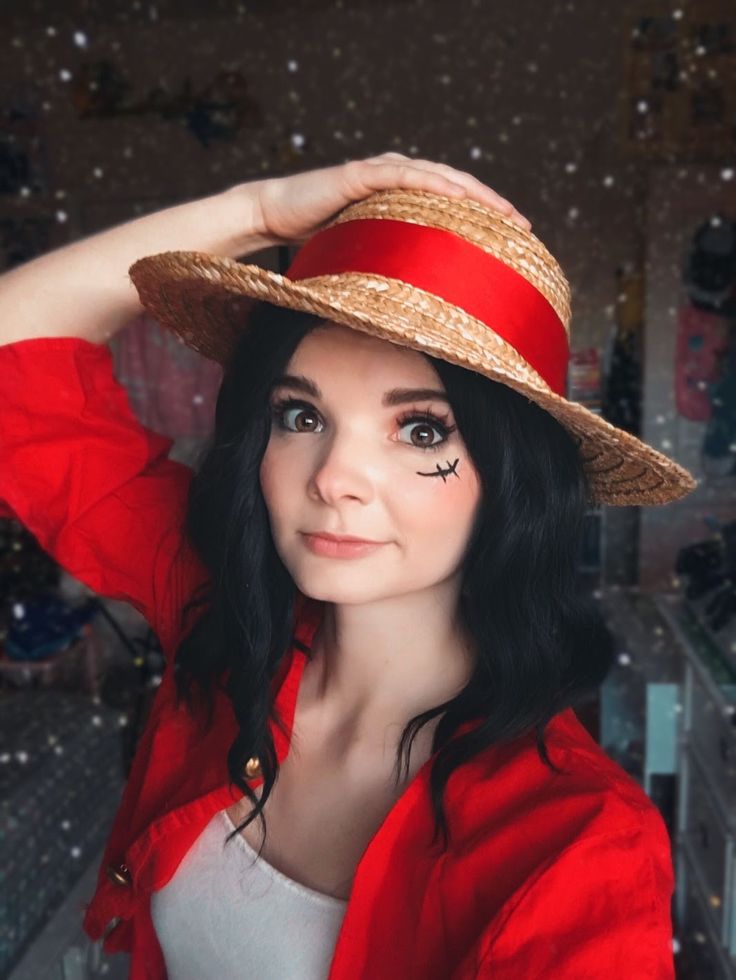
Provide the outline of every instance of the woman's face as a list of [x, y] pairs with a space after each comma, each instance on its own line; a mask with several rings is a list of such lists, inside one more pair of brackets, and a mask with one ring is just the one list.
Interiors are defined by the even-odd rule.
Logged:
[[[260, 480], [276, 550], [300, 590], [313, 598], [334, 602], [366, 602], [433, 587], [459, 574], [481, 497], [480, 480], [459, 434], [449, 403], [438, 396], [400, 397], [400, 389], [430, 389], [441, 393], [445, 390], [435, 370], [422, 354], [329, 322], [306, 335], [287, 365], [286, 374], [306, 379], [319, 393], [291, 384], [277, 384], [271, 394], [272, 417], [270, 438], [260, 469]], [[382, 542], [381, 546], [359, 557], [339, 558], [314, 553], [308, 546], [305, 533], [324, 532]], [[429, 412], [437, 420], [421, 418]]]

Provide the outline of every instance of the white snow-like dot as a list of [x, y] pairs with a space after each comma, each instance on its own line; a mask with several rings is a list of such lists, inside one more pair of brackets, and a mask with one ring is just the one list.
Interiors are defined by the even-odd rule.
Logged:
[[29, 756], [26, 751], [21, 750], [16, 753], [16, 759], [23, 764], [28, 763]]
[[62, 210], [56, 211], [56, 218], [59, 223], [63, 223], [67, 221], [68, 216], [66, 212]]
[[565, 166], [565, 171], [568, 173], [575, 173], [577, 170], [577, 164], [574, 162], [568, 162]]
[[479, 147], [475, 146], [470, 148], [470, 157], [473, 159], [479, 159], [482, 155], [482, 151]]
[[640, 100], [637, 103], [637, 111], [642, 114], [647, 112], [649, 109], [649, 103], [645, 100]]
[[76, 31], [73, 36], [74, 43], [79, 47], [84, 48], [87, 46], [88, 42], [87, 36], [81, 31]]
[[81, 857], [82, 851], [80, 847], [75, 845], [70, 849], [70, 853], [72, 857], [77, 858]]
[[61, 821], [60, 825], [63, 830], [69, 830], [71, 826], [71, 824], [69, 820], [65, 819], [66, 820]]
[[68, 81], [73, 77], [70, 71], [66, 69], [60, 69], [59, 76], [60, 80], [66, 82]]
[[193, 396], [192, 400], [193, 404], [200, 405], [203, 403], [204, 399], [202, 395], [198, 393]]
[[304, 134], [296, 133], [291, 135], [291, 142], [294, 147], [299, 148], [304, 147], [305, 139], [303, 135]]
[[99, 167], [95, 167], [93, 170], [93, 176], [97, 178], [101, 178], [104, 174], [104, 173], [103, 169]]
[[612, 187], [615, 181], [613, 175], [606, 175], [603, 180], [603, 185], [606, 187]]
[[623, 666], [627, 666], [631, 664], [631, 656], [626, 652], [621, 651], [617, 658], [618, 663]]
[[287, 68], [289, 72], [296, 72], [298, 69], [298, 62], [292, 59], [287, 62]]
[[25, 607], [20, 603], [15, 603], [12, 608], [14, 618], [19, 619], [23, 618], [25, 615]]
[[733, 179], [734, 173], [734, 168], [730, 167], [722, 169], [720, 175], [723, 180], [729, 180]]

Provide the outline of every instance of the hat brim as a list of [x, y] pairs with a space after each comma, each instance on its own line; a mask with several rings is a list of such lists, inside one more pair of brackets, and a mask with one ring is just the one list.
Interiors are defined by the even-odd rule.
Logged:
[[176, 251], [147, 256], [134, 263], [128, 270], [142, 304], [154, 319], [193, 349], [225, 366], [247, 322], [249, 311], [257, 300], [314, 314], [385, 340], [432, 355], [504, 384], [530, 399], [556, 418], [574, 438], [583, 461], [592, 503], [625, 506], [663, 504], [680, 499], [694, 490], [698, 483], [690, 472], [660, 452], [581, 405], [556, 394], [501, 336], [462, 310], [406, 283], [360, 273], [346, 273], [296, 281], [258, 266], [200, 252]]

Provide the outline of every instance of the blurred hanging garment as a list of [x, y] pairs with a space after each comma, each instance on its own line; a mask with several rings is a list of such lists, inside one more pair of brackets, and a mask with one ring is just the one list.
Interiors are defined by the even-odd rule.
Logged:
[[682, 280], [691, 303], [699, 309], [729, 317], [736, 317], [736, 223], [721, 212], [711, 216], [699, 226], [693, 236], [683, 269]]
[[146, 313], [142, 313], [117, 335], [112, 344], [116, 375], [127, 391], [131, 406], [138, 419], [146, 426], [173, 439], [189, 438], [206, 438], [213, 431], [216, 399], [222, 376], [222, 367], [190, 349], [169, 332], [162, 330], [157, 321]]
[[675, 391], [677, 412], [681, 417], [694, 421], [707, 422], [713, 413], [713, 388], [723, 379], [725, 362], [729, 344], [730, 327], [728, 319], [719, 314], [702, 310], [688, 301], [681, 305], [678, 311], [675, 365]]

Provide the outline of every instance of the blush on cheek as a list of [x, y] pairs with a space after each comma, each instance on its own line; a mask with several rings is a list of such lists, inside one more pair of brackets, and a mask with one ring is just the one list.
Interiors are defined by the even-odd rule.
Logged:
[[[463, 459], [454, 466], [456, 458], [451, 457], [438, 465], [444, 473], [452, 465], [452, 472], [444, 478], [440, 475], [428, 477], [415, 475], [414, 480], [420, 480], [426, 493], [424, 498], [435, 513], [441, 505], [443, 514], [454, 515], [454, 519], [460, 521], [465, 514], [476, 511], [482, 497], [480, 479], [474, 468]], [[425, 467], [422, 472], [430, 472], [430, 467]], [[414, 494], [416, 500], [416, 484]]]

